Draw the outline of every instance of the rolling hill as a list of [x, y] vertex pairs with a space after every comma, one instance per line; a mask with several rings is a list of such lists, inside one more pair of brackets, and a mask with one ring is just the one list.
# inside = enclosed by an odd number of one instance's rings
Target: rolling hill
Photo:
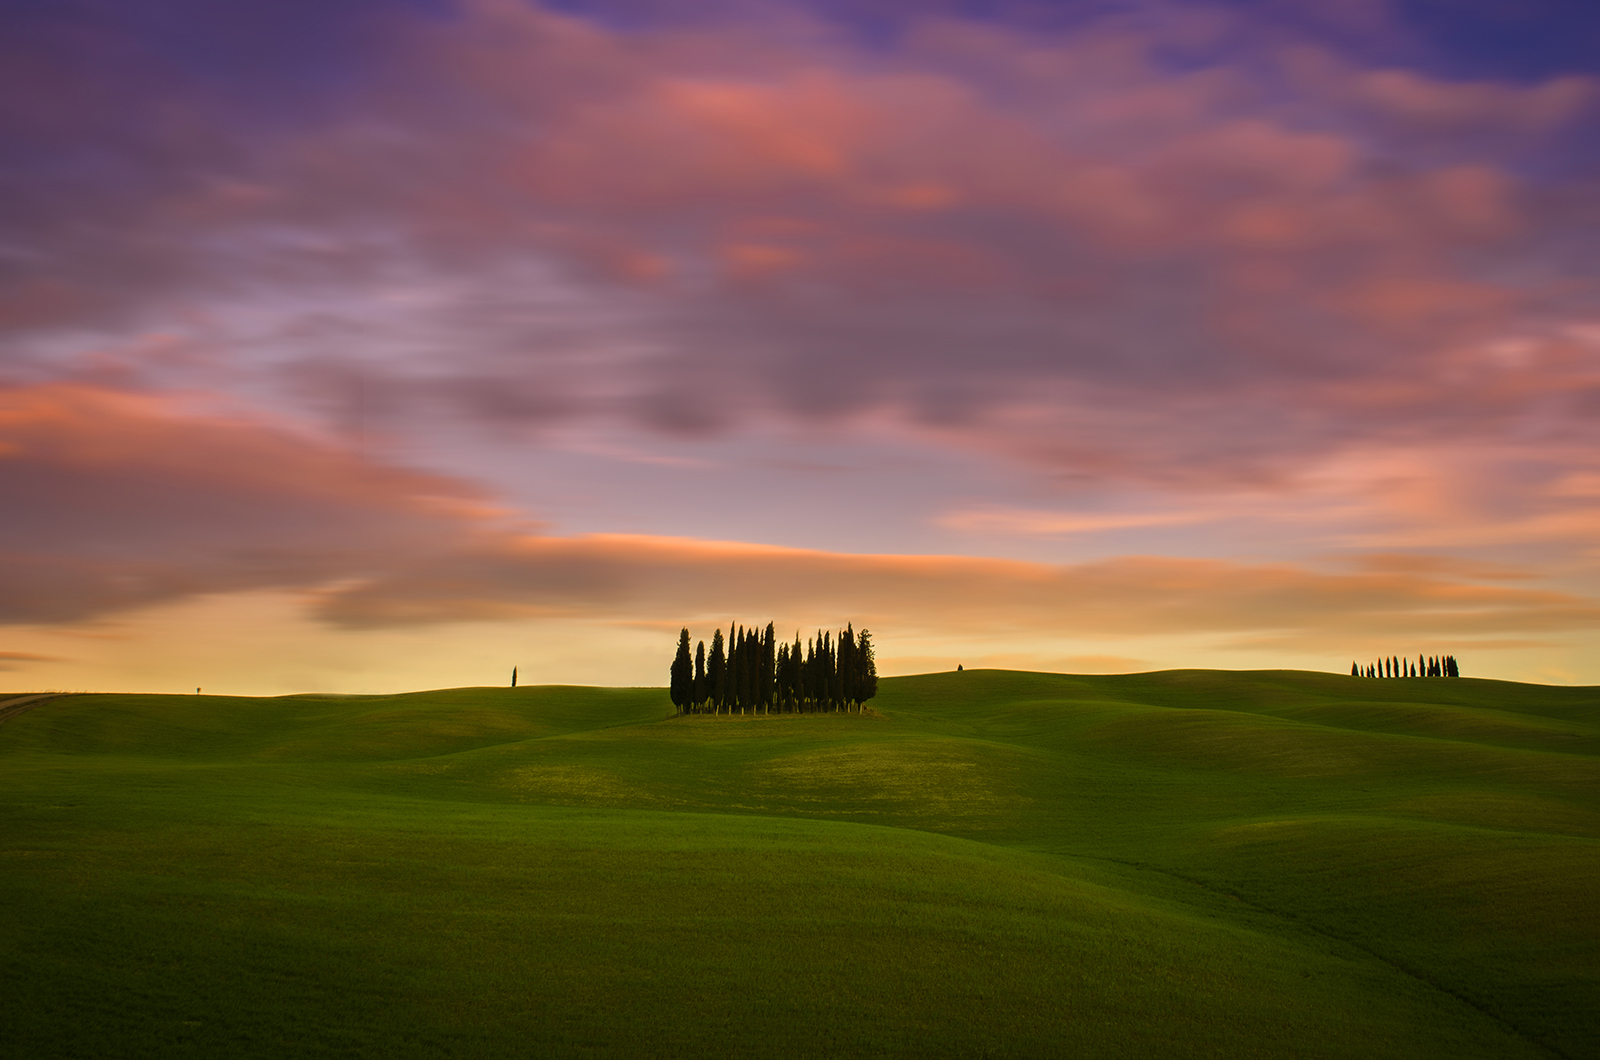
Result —
[[391, 696], [230, 697], [93, 695], [57, 700], [0, 725], [0, 970], [8, 1011], [2, 1056], [592, 1056], [1583, 1057], [1600, 1055], [1600, 691], [1466, 679], [1373, 680], [1293, 671], [1177, 671], [1114, 677], [971, 671], [885, 679], [867, 715], [675, 716], [663, 690], [556, 687], [456, 689]]

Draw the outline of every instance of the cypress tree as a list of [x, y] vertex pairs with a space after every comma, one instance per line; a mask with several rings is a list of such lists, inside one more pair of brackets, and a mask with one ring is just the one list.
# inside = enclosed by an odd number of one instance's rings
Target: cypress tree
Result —
[[706, 657], [705, 644], [703, 640], [698, 642], [695, 657], [694, 686], [691, 700], [697, 711], [704, 702], [706, 697]]
[[759, 691], [761, 662], [757, 635], [754, 630], [746, 629], [744, 635], [745, 668], [743, 678], [743, 690], [745, 698], [745, 706], [750, 713], [754, 714], [757, 703]]
[[822, 709], [830, 712], [836, 709], [835, 685], [836, 667], [831, 631], [822, 631], [819, 637], [818, 646], [818, 658], [819, 698]]
[[777, 648], [774, 623], [770, 620], [763, 634], [762, 645], [762, 682], [761, 693], [764, 712], [770, 714], [777, 692]]
[[741, 713], [754, 712], [756, 686], [758, 679], [759, 660], [757, 656], [754, 632], [748, 628], [741, 630], [742, 648], [742, 665], [740, 690], [742, 698]]
[[817, 709], [817, 673], [818, 669], [817, 652], [819, 638], [807, 638], [806, 654], [803, 670], [803, 677], [804, 697], [810, 710]]
[[676, 654], [670, 669], [670, 699], [680, 711], [690, 702], [693, 678], [693, 665], [690, 653], [690, 639], [687, 627], [681, 630]]
[[1359, 676], [1357, 670], [1357, 664], [1354, 662], [1352, 662], [1352, 667], [1350, 672], [1352, 676]]
[[747, 668], [746, 673], [746, 683], [747, 703], [750, 713], [755, 714], [760, 703], [764, 665], [763, 650], [759, 631], [754, 629], [746, 629]]
[[728, 713], [733, 714], [739, 707], [739, 664], [742, 660], [739, 656], [739, 638], [743, 629], [733, 623], [728, 623]]
[[829, 711], [835, 711], [839, 709], [841, 697], [840, 692], [837, 650], [830, 631], [824, 634], [825, 654], [826, 695]]
[[815, 705], [815, 695], [816, 645], [814, 637], [807, 637], [805, 644], [805, 649], [800, 668], [800, 696], [803, 712], [811, 712]]
[[777, 646], [775, 665], [775, 682], [778, 705], [780, 712], [787, 710], [787, 690], [786, 683], [789, 661], [789, 646], [786, 642]]
[[727, 688], [727, 660], [722, 632], [718, 628], [714, 633], [711, 652], [708, 662], [709, 699], [713, 713], [719, 712], [726, 700]]
[[834, 643], [834, 702], [841, 711], [848, 711], [850, 707], [850, 698], [845, 692], [845, 683], [848, 672], [845, 668], [845, 635], [841, 631]]
[[759, 660], [757, 656], [754, 632], [744, 628], [741, 633], [741, 713], [754, 713]]
[[729, 692], [728, 713], [742, 712], [743, 707], [744, 651], [742, 627], [730, 623], [730, 632], [728, 652], [729, 656], [728, 662], [729, 672], [728, 684]]
[[748, 711], [753, 714], [758, 704], [762, 662], [758, 635], [754, 629], [746, 629], [745, 634], [745, 650], [746, 658], [744, 680], [744, 689]]
[[841, 635], [839, 641], [839, 653], [840, 697], [847, 710], [856, 703], [855, 688], [856, 683], [855, 660], [855, 637], [852, 625], [847, 625], [847, 629]]
[[856, 692], [858, 704], [862, 704], [876, 696], [878, 679], [873, 648], [869, 631], [864, 628], [857, 637], [856, 648]]

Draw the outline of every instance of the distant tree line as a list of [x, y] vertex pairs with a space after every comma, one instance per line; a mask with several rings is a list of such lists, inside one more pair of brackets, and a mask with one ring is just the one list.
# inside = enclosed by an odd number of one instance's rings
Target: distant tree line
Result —
[[858, 635], [851, 625], [836, 634], [820, 630], [803, 644], [797, 631], [793, 644], [776, 642], [774, 626], [770, 621], [763, 632], [732, 625], [726, 643], [720, 628], [714, 632], [709, 653], [701, 640], [691, 655], [689, 630], [682, 629], [671, 669], [670, 699], [683, 713], [794, 713], [857, 710], [877, 692], [877, 675], [871, 635], [865, 628]]
[[1353, 677], [1460, 677], [1460, 672], [1457, 660], [1451, 655], [1432, 657], [1419, 655], [1414, 663], [1407, 658], [1399, 657], [1384, 658], [1363, 667], [1353, 661], [1350, 673]]

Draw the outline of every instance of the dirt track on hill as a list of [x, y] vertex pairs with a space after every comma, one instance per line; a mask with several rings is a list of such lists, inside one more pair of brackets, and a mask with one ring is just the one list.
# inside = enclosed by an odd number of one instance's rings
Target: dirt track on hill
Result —
[[0, 701], [0, 725], [5, 722], [52, 699], [63, 698], [73, 693], [41, 693], [14, 697]]

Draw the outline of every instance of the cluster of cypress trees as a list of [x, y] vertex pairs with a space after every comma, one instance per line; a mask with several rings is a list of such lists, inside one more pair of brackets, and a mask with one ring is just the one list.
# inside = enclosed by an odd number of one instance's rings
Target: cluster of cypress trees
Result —
[[1350, 672], [1352, 676], [1367, 677], [1460, 677], [1459, 664], [1453, 655], [1426, 657], [1419, 655], [1415, 663], [1403, 657], [1389, 657], [1363, 667], [1353, 662]]
[[769, 622], [764, 631], [732, 626], [726, 644], [721, 629], [715, 630], [709, 655], [702, 640], [691, 655], [689, 630], [682, 629], [671, 669], [670, 697], [683, 713], [770, 713], [857, 710], [877, 693], [877, 676], [871, 634], [865, 629], [856, 635], [851, 625], [837, 634], [821, 631], [802, 645], [798, 632], [793, 645], [776, 643], [774, 625]]

